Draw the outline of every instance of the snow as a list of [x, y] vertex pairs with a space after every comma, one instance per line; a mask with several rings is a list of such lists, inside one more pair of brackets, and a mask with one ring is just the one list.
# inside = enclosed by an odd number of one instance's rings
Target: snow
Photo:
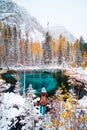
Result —
[[[40, 100], [40, 98], [37, 98], [33, 97], [36, 99], [32, 99], [34, 94], [33, 95], [33, 91], [32, 89], [32, 93], [27, 96], [29, 97], [25, 97], [24, 99], [24, 97], [14, 93], [4, 93], [1, 99], [2, 101], [0, 108], [0, 130], [8, 130], [12, 124], [14, 127], [15, 125], [18, 121], [17, 117], [19, 117], [23, 115], [24, 117], [25, 115], [25, 119], [23, 120], [21, 119], [20, 123], [24, 123], [23, 124], [29, 121], [28, 126], [27, 124], [22, 128], [26, 128], [31, 126], [32, 128], [32, 124], [34, 120], [38, 120], [38, 117], [42, 115], [40, 114], [39, 110], [39, 106], [34, 106], [34, 103]], [[25, 114], [28, 112], [28, 115]], [[39, 126], [41, 125], [39, 124], [38, 124]], [[13, 125], [12, 123], [13, 120]]]
[[[20, 2], [15, 3], [15, 0], [14, 1], [10, 0], [4, 0], [4, 1], [0, 3], [0, 20], [1, 20], [5, 23], [7, 23], [7, 21], [10, 26], [14, 24], [15, 25], [19, 28], [17, 29], [21, 29], [22, 33], [22, 37], [25, 37], [25, 33], [23, 32], [29, 32], [29, 38], [35, 41], [35, 39], [38, 40], [42, 41], [43, 40], [40, 40], [44, 38], [43, 34], [45, 33], [44, 29], [40, 23], [39, 23], [35, 17], [31, 16], [28, 12], [24, 7], [20, 5], [19, 7], [18, 3]], [[5, 19], [8, 18], [8, 21]]]
[[9, 107], [14, 105], [17, 104], [18, 106], [22, 106], [23, 108], [24, 104], [25, 99], [19, 95], [14, 94], [16, 93], [12, 93], [8, 94], [10, 93], [5, 93], [3, 97], [3, 100], [5, 104]]
[[84, 96], [83, 98], [78, 101], [79, 102], [79, 106], [85, 108], [87, 108], [87, 96]]
[[66, 39], [66, 40], [72, 43], [74, 43], [76, 39], [65, 27], [61, 26], [53, 26], [49, 28], [49, 32], [54, 39], [58, 39], [58, 38], [60, 35], [61, 33]]
[[30, 42], [32, 38], [32, 42], [39, 41], [41, 43], [44, 39], [44, 37], [42, 33], [35, 29], [33, 30], [35, 31], [30, 32], [29, 34], [29, 38]]
[[60, 66], [53, 64], [55, 65], [50, 65], [46, 66], [48, 65], [44, 66], [46, 65], [36, 66], [31, 67], [33, 66], [24, 66], [20, 67], [22, 66], [18, 67], [16, 67], [12, 66], [14, 67], [9, 67], [10, 69], [17, 70], [27, 70], [25, 71], [32, 70], [63, 70], [61, 71], [67, 70], [71, 71], [74, 75], [76, 74], [74, 74], [75, 72], [79, 79], [80, 78], [82, 80], [83, 80], [87, 81], [87, 68], [83, 69], [81, 67], [77, 68], [73, 68], [72, 67], [70, 68], [61, 66], [63, 65]]
[[5, 83], [5, 80], [0, 79], [0, 86]]
[[[31, 110], [31, 117], [26, 117], [25, 120], [21, 120], [21, 123], [25, 123], [30, 121], [31, 122], [33, 121], [29, 120], [32, 118], [34, 122], [34, 119], [39, 121], [36, 124], [36, 129], [38, 130], [42, 125], [43, 124], [47, 123], [50, 124], [51, 122], [50, 116], [49, 113], [47, 114], [43, 117], [42, 116], [39, 112], [39, 106], [35, 106], [32, 104], [40, 100], [40, 98], [39, 97], [34, 99], [32, 102], [30, 101], [29, 100], [29, 105], [25, 103], [28, 103], [26, 102], [26, 98], [23, 97], [17, 94], [13, 93], [4, 93], [2, 99], [2, 103], [0, 107], [0, 130], [8, 130], [8, 124], [9, 126], [11, 124], [11, 120], [14, 119], [16, 123], [16, 117], [22, 115], [24, 112], [25, 114], [25, 108], [27, 107], [30, 112]], [[69, 70], [74, 76], [78, 76], [78, 78], [86, 82], [87, 82], [87, 67], [85, 70], [81, 68], [66, 68], [62, 66], [55, 66], [57, 65], [53, 66], [52, 65], [50, 66], [46, 66], [46, 69], [45, 66], [38, 67], [37, 66], [31, 67], [33, 66], [29, 67], [25, 66], [21, 67], [20, 66], [21, 70], [25, 70], [27, 71], [31, 69], [32, 70], [37, 69], [35, 70], [39, 70], [41, 69], [42, 71], [43, 67], [44, 67], [44, 69], [48, 70], [52, 69], [50, 70], [54, 70], [61, 69], [62, 71], [67, 70]], [[87, 112], [87, 96], [84, 96], [83, 98], [78, 101], [79, 105], [78, 108], [80, 108], [79, 110], [81, 110], [82, 107], [82, 110], [86, 110], [84, 111]], [[55, 128], [49, 128], [49, 126], [45, 126], [44, 130], [47, 129], [52, 130]], [[61, 126], [59, 129], [60, 130], [65, 130], [65, 128]], [[0, 84], [1, 84], [6, 81], [0, 80]], [[19, 70], [19, 68], [15, 67], [13, 68], [17, 70]], [[34, 109], [30, 109], [30, 107], [28, 106], [32, 106], [33, 108]], [[31, 124], [32, 123], [28, 123], [29, 127]], [[41, 117], [41, 119], [38, 118]], [[23, 127], [24, 129], [26, 128], [24, 127]], [[69, 104], [68, 105], [70, 108]], [[26, 127], [27, 128], [27, 124]], [[29, 129], [25, 129], [27, 130]], [[31, 102], [31, 105], [30, 103]]]
[[25, 99], [19, 95], [12, 93], [7, 93], [3, 94], [1, 107], [0, 108], [0, 120], [1, 118], [0, 123], [0, 130], [7, 130], [8, 129], [8, 125], [12, 124], [11, 123], [11, 120], [18, 116], [20, 116], [24, 110], [24, 108], [25, 102], [24, 104], [25, 100]]
[[82, 79], [87, 81], [87, 68], [85, 69], [79, 68], [75, 71], [79, 74], [78, 77], [80, 77]]
[[4, 91], [5, 93], [7, 89], [8, 90], [11, 86], [12, 85], [8, 83], [7, 84], [5, 80], [1, 79], [0, 80], [0, 93], [1, 95]]
[[39, 97], [35, 99], [34, 98], [34, 102], [40, 101], [40, 97]]

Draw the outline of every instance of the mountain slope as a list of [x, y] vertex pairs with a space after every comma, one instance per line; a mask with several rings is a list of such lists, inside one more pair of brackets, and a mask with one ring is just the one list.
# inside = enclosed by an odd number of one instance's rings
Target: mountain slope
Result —
[[[8, 24], [12, 25], [11, 26], [15, 24], [18, 28], [19, 29], [21, 29], [23, 33], [23, 35], [24, 35], [26, 31], [29, 32], [29, 38], [35, 41], [36, 40], [38, 40], [43, 41], [45, 36], [46, 35], [44, 35], [46, 31], [45, 30], [42, 26], [37, 20], [37, 19], [29, 14], [26, 9], [16, 4], [14, 1], [10, 0], [0, 0], [0, 19], [3, 23]], [[61, 34], [69, 41], [73, 43], [76, 39], [71, 33], [67, 31], [64, 27], [60, 26], [53, 26], [55, 27], [50, 27], [49, 30], [50, 34], [53, 38], [58, 39], [59, 35]]]
[[31, 39], [35, 34], [37, 31], [38, 35], [40, 35], [40, 37], [42, 36], [43, 38], [44, 30], [43, 28], [34, 16], [33, 18], [27, 11], [27, 10], [22, 7], [18, 6], [16, 3], [11, 0], [0, 0], [0, 20], [4, 22], [5, 24], [9, 24], [12, 25], [16, 24], [16, 25], [19, 29], [21, 28], [22, 30], [29, 31], [29, 34], [32, 36]]
[[59, 35], [61, 34], [65, 37], [67, 41], [74, 43], [76, 39], [67, 29], [62, 26], [53, 26], [49, 28], [49, 32], [51, 36], [55, 39], [58, 39]]

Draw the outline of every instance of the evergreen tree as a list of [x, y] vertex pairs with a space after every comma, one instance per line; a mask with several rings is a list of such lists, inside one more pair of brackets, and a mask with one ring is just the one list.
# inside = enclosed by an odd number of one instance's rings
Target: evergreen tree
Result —
[[82, 36], [80, 36], [79, 45], [80, 45], [80, 49], [82, 54], [84, 53], [84, 44], [85, 42]]
[[46, 35], [45, 42], [43, 45], [43, 56], [44, 64], [50, 64], [52, 59], [52, 50], [51, 41], [51, 37], [47, 31]]
[[80, 49], [83, 56], [85, 50], [86, 52], [87, 50], [87, 44], [84, 40], [82, 36], [81, 36], [79, 41], [80, 47]]
[[75, 62], [78, 67], [81, 66], [82, 60], [82, 53], [81, 53], [79, 40], [77, 39], [74, 44], [75, 57]]
[[62, 35], [59, 36], [58, 45], [58, 64], [61, 65], [62, 63], [63, 54], [62, 49]]
[[18, 47], [17, 40], [17, 29], [15, 25], [13, 27], [13, 38], [14, 46], [13, 44], [14, 48], [14, 63], [17, 64], [18, 60], [18, 52], [17, 54], [18, 50], [17, 45]]
[[26, 32], [26, 36], [25, 45], [25, 59], [26, 65], [29, 65], [29, 43], [28, 36], [28, 32]]
[[33, 45], [32, 41], [32, 39], [29, 43], [29, 64], [30, 66], [33, 65], [33, 55], [32, 46], [33, 46], [32, 43]]
[[9, 54], [8, 47], [9, 42], [8, 44], [9, 31], [7, 27], [8, 26], [4, 26], [4, 46], [5, 44], [4, 53], [4, 62], [7, 67], [8, 65], [8, 52]]
[[68, 63], [68, 67], [69, 67], [70, 61], [70, 55], [71, 49], [70, 45], [72, 45], [68, 42], [67, 43], [66, 55], [66, 62]]
[[[34, 101], [32, 100], [36, 97], [35, 94], [35, 90], [33, 90], [32, 86], [30, 83], [27, 93], [27, 97], [25, 99], [25, 114], [24, 112], [25, 116], [25, 123], [24, 130], [26, 129], [27, 130], [29, 129], [30, 130], [30, 129], [33, 130], [35, 117], [36, 113], [34, 105]], [[30, 123], [27, 123], [28, 122]]]

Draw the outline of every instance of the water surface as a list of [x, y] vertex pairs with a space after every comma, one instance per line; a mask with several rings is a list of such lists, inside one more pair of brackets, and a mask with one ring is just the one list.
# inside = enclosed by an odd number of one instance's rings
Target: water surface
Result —
[[[26, 88], [25, 86], [26, 90], [24, 91], [27, 91], [27, 89], [31, 83], [33, 88], [34, 89], [35, 89], [37, 94], [41, 92], [42, 87], [45, 87], [48, 93], [49, 92], [55, 90], [58, 86], [58, 82], [52, 74], [51, 73], [36, 71], [37, 72], [32, 71], [34, 72], [27, 72], [25, 76], [25, 84]], [[21, 85], [20, 92], [23, 93], [24, 88], [23, 90], [24, 84], [24, 73], [21, 73], [20, 77], [20, 81], [19, 79]]]

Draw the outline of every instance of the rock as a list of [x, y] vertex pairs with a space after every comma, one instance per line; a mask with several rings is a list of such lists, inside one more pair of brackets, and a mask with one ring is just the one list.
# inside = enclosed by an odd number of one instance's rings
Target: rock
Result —
[[65, 74], [67, 77], [68, 75], [68, 81], [69, 85], [73, 87], [75, 91], [74, 92], [79, 96], [77, 97], [81, 98], [85, 95], [87, 94], [87, 90], [85, 89], [87, 89], [87, 85], [86, 81], [85, 81], [81, 78], [82, 77], [78, 75], [80, 74], [75, 71], [68, 70], [70, 71], [66, 71]]
[[0, 86], [5, 83], [5, 80], [0, 79]]
[[14, 92], [18, 94], [19, 94], [20, 87], [20, 83], [18, 82], [17, 81], [14, 89]]
[[0, 79], [0, 93], [4, 93], [12, 86], [10, 84], [5, 82], [5, 80]]

